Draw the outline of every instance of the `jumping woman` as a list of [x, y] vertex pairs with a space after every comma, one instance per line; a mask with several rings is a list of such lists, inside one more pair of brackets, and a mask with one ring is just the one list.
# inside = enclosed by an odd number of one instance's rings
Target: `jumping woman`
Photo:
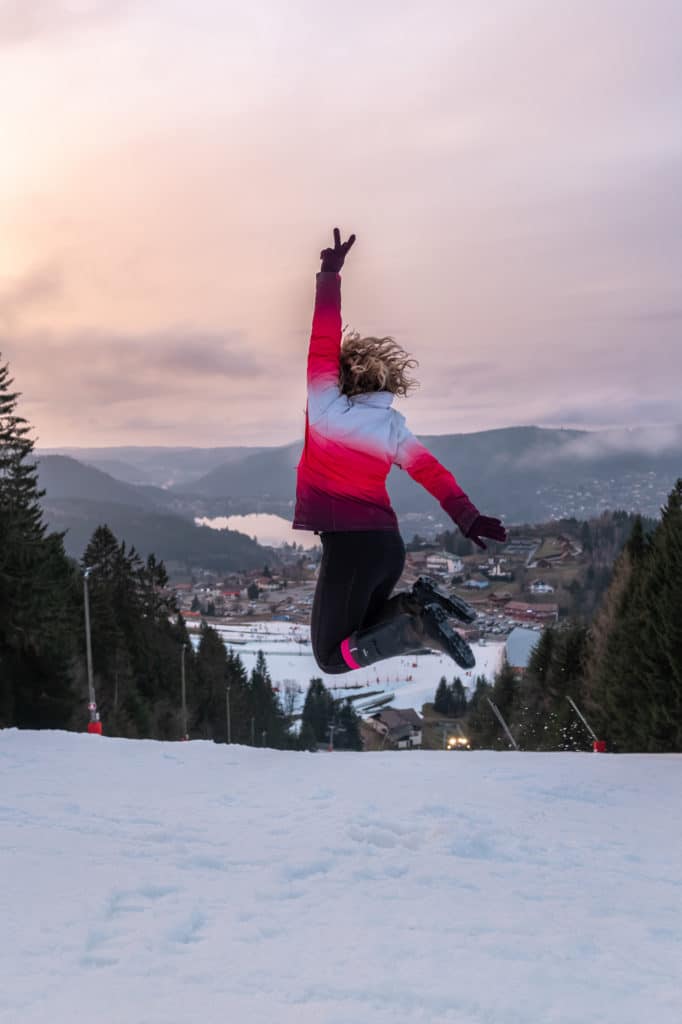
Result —
[[413, 384], [406, 371], [417, 364], [390, 338], [362, 338], [354, 332], [342, 340], [340, 272], [356, 235], [342, 244], [338, 227], [334, 229], [334, 246], [321, 252], [307, 368], [307, 400], [305, 442], [297, 473], [297, 500], [293, 528], [319, 532], [323, 552], [311, 617], [311, 641], [316, 662], [324, 673], [341, 674], [393, 656], [436, 647], [467, 669], [476, 663], [470, 647], [448, 623], [448, 615], [470, 622], [476, 615], [466, 603], [441, 591], [426, 577], [421, 577], [410, 591], [391, 595], [404, 567], [405, 549], [384, 483], [393, 463], [401, 467], [437, 499], [465, 536], [484, 549], [483, 537], [502, 542], [507, 536], [500, 519], [481, 515], [452, 476], [407, 428], [404, 417], [391, 408], [394, 395], [406, 395]]

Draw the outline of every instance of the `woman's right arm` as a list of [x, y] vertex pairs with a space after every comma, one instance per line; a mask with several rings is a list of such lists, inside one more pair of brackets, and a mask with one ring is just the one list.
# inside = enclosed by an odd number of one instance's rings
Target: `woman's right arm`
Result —
[[334, 247], [321, 251], [322, 266], [316, 280], [316, 293], [307, 367], [308, 406], [309, 417], [313, 422], [338, 395], [339, 365], [342, 330], [341, 315], [341, 283], [340, 272], [347, 253], [355, 241], [355, 236], [351, 235], [346, 243], [341, 243], [339, 230], [334, 228]]

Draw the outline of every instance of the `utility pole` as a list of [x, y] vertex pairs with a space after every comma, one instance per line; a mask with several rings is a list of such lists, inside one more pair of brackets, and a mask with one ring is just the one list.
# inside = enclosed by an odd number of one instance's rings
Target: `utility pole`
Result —
[[250, 730], [251, 738], [251, 744], [253, 748], [255, 745], [255, 718], [251, 716], [251, 726]]
[[229, 683], [226, 687], [226, 712], [227, 734], [227, 743], [230, 744], [231, 742], [231, 718], [230, 695], [230, 687]]
[[187, 715], [186, 690], [185, 655], [187, 644], [183, 642], [181, 650], [181, 696], [182, 718], [182, 740], [188, 741], [188, 720]]
[[330, 753], [334, 751], [334, 734], [336, 727], [335, 723], [332, 721], [329, 726], [329, 745], [328, 749]]
[[488, 697], [485, 697], [499, 722], [502, 726], [514, 750], [518, 751], [519, 749], [517, 744], [496, 704]]
[[593, 751], [596, 753], [606, 753], [606, 741], [600, 740], [595, 732], [571, 696], [567, 696], [567, 699], [581, 720], [592, 737], [593, 743]]
[[84, 610], [85, 618], [86, 650], [88, 685], [88, 706], [89, 718], [87, 732], [93, 734], [102, 734], [102, 725], [97, 709], [94, 687], [92, 650], [88, 579], [93, 567], [85, 567], [83, 580], [84, 592]]

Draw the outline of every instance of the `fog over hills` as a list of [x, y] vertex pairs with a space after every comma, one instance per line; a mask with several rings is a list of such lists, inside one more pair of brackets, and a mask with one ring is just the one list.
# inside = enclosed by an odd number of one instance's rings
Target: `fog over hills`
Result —
[[258, 447], [232, 446], [214, 448], [139, 446], [117, 447], [85, 447], [45, 448], [37, 451], [41, 457], [60, 454], [70, 456], [82, 463], [92, 466], [124, 482], [132, 484], [148, 484], [166, 488], [176, 485], [181, 486], [206, 474], [219, 466], [226, 466], [262, 449]]
[[[508, 523], [537, 522], [572, 515], [584, 519], [611, 507], [657, 515], [676, 479], [682, 475], [682, 426], [589, 432], [528, 426], [465, 434], [425, 436], [420, 439], [453, 474], [481, 509], [504, 516]], [[41, 481], [53, 509], [57, 500], [84, 500], [172, 513], [190, 521], [194, 516], [271, 511], [291, 517], [295, 492], [295, 471], [302, 445], [299, 441], [279, 447], [70, 449], [77, 459], [39, 453]], [[399, 516], [442, 515], [432, 497], [396, 467], [389, 476], [389, 492]], [[144, 477], [145, 486], [136, 486], [116, 475], [130, 478], [132, 468]], [[96, 459], [100, 467], [109, 466], [110, 474], [80, 463]], [[150, 486], [149, 481], [173, 481], [164, 487]]]

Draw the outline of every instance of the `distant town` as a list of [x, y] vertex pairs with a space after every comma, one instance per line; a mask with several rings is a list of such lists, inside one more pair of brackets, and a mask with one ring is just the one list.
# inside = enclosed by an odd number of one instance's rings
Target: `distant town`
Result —
[[[434, 544], [425, 543], [421, 550], [408, 550], [404, 572], [397, 589], [409, 588], [419, 575], [425, 574], [445, 582], [477, 609], [478, 615], [475, 625], [462, 630], [470, 641], [499, 639], [521, 624], [540, 627], [559, 621], [560, 607], [555, 595], [567, 587], [580, 571], [584, 552], [576, 541], [562, 534], [546, 538], [529, 536], [516, 538], [505, 547], [503, 554], [488, 558], [477, 554], [464, 557], [455, 556]], [[306, 552], [283, 548], [282, 564], [241, 573], [219, 574], [197, 568], [186, 578], [172, 577], [171, 586], [178, 606], [189, 627], [204, 620], [212, 624], [242, 621], [275, 621], [305, 624], [309, 621], [320, 557], [319, 549]]]

